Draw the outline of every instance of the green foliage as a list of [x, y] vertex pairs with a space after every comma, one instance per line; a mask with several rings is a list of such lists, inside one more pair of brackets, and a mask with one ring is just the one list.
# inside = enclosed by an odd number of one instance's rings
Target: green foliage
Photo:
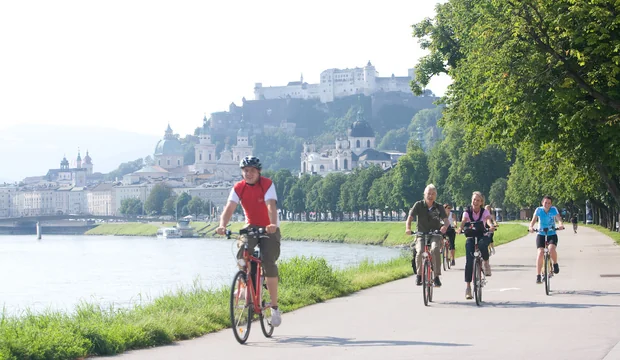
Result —
[[142, 214], [143, 206], [142, 201], [136, 198], [126, 198], [121, 201], [121, 206], [119, 210], [121, 214], [133, 216]]
[[206, 205], [204, 201], [199, 197], [197, 196], [193, 196], [186, 206], [189, 212], [189, 213], [194, 215], [194, 218], [198, 218], [199, 215], [203, 213], [206, 209], [205, 210]]
[[416, 113], [407, 129], [408, 133], [413, 135], [418, 142], [421, 143], [421, 147], [427, 152], [431, 150], [443, 137], [441, 128], [437, 125], [442, 116], [443, 107], [436, 107], [431, 109], [423, 109]]
[[[192, 198], [188, 193], [183, 192], [177, 197], [174, 206], [173, 213], [179, 217], [187, 216], [190, 212], [187, 207]], [[175, 210], [176, 212], [175, 214], [174, 212]]]
[[112, 171], [105, 176], [105, 180], [110, 181], [121, 180], [123, 176], [134, 172], [140, 170], [144, 165], [144, 159], [140, 158], [130, 162], [122, 163], [116, 170]]
[[399, 128], [401, 129], [390, 130], [383, 136], [380, 142], [377, 147], [377, 149], [382, 150], [396, 150], [401, 152], [405, 152], [407, 144], [410, 138], [410, 133], [404, 128]]
[[162, 214], [162, 211], [165, 200], [170, 197], [170, 189], [163, 184], [160, 183], [155, 185], [148, 196], [144, 207], [146, 214], [150, 215], [153, 214], [158, 215]]
[[173, 195], [166, 199], [164, 202], [162, 210], [162, 214], [174, 216], [176, 207], [175, 206], [177, 199], [177, 197]]
[[266, 169], [276, 170], [281, 169], [288, 169], [296, 172], [300, 170], [300, 154], [303, 149], [303, 144], [304, 140], [302, 138], [290, 135], [282, 131], [275, 131], [268, 133], [263, 133], [262, 135], [253, 137], [254, 151], [254, 155], [260, 158], [265, 170]]
[[[575, 174], [595, 174], [601, 185], [586, 187], [595, 189], [599, 198], [605, 197], [601, 190], [609, 192], [618, 204], [620, 200], [620, 118], [620, 64], [618, 54], [620, 43], [617, 30], [620, 25], [620, 3], [604, 1], [577, 2], [571, 0], [513, 1], [451, 0], [437, 6], [437, 16], [414, 25], [414, 34], [429, 53], [416, 68], [417, 82], [413, 90], [420, 91], [434, 74], [447, 73], [454, 80], [444, 101], [447, 105], [444, 115], [447, 122], [463, 130], [466, 148], [476, 148], [479, 141], [496, 143], [505, 150], [525, 147], [533, 150], [523, 153], [523, 165], [532, 163], [534, 159], [561, 159], [572, 166]], [[541, 186], [562, 194], [562, 185], [554, 186], [549, 176]], [[514, 192], [508, 197], [517, 202], [524, 202]], [[512, 183], [509, 178], [508, 195]], [[524, 168], [514, 173], [524, 173]], [[578, 182], [587, 183], [581, 177]]]
[[495, 208], [501, 208], [505, 210], [505, 201], [507, 185], [507, 178], [499, 178], [493, 182], [489, 191], [488, 202], [490, 204]]
[[408, 144], [407, 149], [407, 153], [399, 159], [397, 164], [394, 169], [392, 194], [397, 209], [406, 210], [413, 205], [414, 202], [422, 198], [427, 181], [429, 177], [428, 162], [427, 156], [419, 145], [412, 139]]

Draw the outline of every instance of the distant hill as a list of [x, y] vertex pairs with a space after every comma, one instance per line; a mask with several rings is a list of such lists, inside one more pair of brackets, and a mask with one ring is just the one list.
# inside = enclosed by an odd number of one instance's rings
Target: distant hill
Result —
[[49, 125], [18, 125], [4, 129], [0, 133], [0, 153], [3, 158], [0, 183], [6, 180], [21, 180], [28, 176], [34, 176], [45, 175], [49, 169], [58, 168], [61, 160], [65, 154], [73, 168], [75, 162], [79, 148], [83, 159], [88, 149], [93, 162], [95, 172], [107, 173], [117, 168], [121, 163], [152, 155], [159, 137], [155, 136], [95, 127], [73, 127]]

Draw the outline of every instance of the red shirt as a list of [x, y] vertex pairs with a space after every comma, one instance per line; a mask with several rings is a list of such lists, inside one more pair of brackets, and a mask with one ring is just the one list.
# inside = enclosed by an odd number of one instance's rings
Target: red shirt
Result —
[[265, 201], [265, 195], [272, 185], [272, 181], [268, 178], [260, 177], [258, 182], [253, 185], [247, 184], [245, 180], [241, 180], [234, 185], [233, 189], [239, 199], [245, 214], [247, 223], [253, 225], [261, 227], [265, 227], [271, 224], [267, 207]]

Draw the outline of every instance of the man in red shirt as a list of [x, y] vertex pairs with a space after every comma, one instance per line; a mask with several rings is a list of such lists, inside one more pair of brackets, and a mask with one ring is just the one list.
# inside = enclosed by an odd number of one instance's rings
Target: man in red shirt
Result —
[[[276, 187], [270, 179], [261, 176], [262, 165], [257, 157], [247, 155], [240, 163], [243, 179], [235, 184], [229, 195], [227, 204], [222, 213], [217, 233], [221, 235], [225, 235], [226, 227], [239, 203], [243, 208], [248, 226], [265, 228], [268, 238], [261, 241], [262, 264], [267, 286], [271, 300], [271, 323], [275, 328], [281, 324], [281, 315], [278, 308], [278, 269], [276, 263], [280, 253], [280, 242], [281, 236], [278, 223]], [[248, 243], [252, 252], [257, 243], [257, 239], [253, 237], [242, 236], [242, 240]], [[242, 254], [240, 250], [238, 257]]]

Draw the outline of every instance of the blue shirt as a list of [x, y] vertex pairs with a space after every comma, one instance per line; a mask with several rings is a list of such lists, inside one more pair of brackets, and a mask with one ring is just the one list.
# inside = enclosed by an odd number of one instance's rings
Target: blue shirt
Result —
[[548, 213], [544, 211], [544, 207], [541, 206], [536, 209], [534, 214], [538, 217], [538, 222], [539, 228], [538, 234], [545, 235], [543, 229], [548, 228], [549, 230], [547, 234], [550, 235], [555, 235], [556, 231], [551, 229], [555, 226], [555, 217], [560, 214], [555, 206], [551, 207]]

